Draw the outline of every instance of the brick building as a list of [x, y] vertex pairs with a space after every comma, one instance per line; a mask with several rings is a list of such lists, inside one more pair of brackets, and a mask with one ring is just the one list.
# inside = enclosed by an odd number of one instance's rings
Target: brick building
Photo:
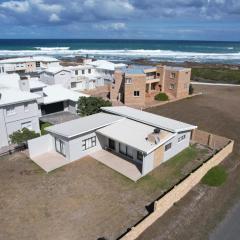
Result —
[[191, 72], [191, 68], [172, 67], [159, 65], [155, 67], [147, 66], [131, 66], [115, 71], [114, 77], [114, 81], [110, 91], [110, 99], [113, 101], [121, 102], [127, 105], [138, 106], [144, 106], [147, 101], [153, 101], [156, 94], [160, 92], [164, 92], [168, 95], [170, 99], [186, 97], [189, 93], [189, 88]]

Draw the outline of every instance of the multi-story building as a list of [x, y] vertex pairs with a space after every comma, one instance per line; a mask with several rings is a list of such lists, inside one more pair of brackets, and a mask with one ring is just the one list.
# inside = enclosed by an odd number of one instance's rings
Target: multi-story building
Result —
[[148, 66], [130, 66], [130, 67], [115, 71], [114, 77], [114, 81], [110, 91], [110, 99], [113, 101], [118, 101], [123, 103], [127, 105], [133, 105], [144, 106], [147, 100], [154, 100], [155, 95], [160, 92], [164, 92], [171, 98], [181, 98], [189, 95], [189, 88], [191, 72], [190, 68], [173, 67], [163, 66], [158, 66], [154, 67]]
[[41, 112], [38, 107], [38, 100], [41, 96], [15, 88], [0, 87], [0, 147], [9, 145], [9, 136], [14, 132], [22, 129], [27, 128], [36, 132], [40, 132], [39, 123], [39, 119]]
[[59, 60], [55, 58], [46, 56], [32, 56], [30, 57], [12, 58], [1, 60], [0, 61], [0, 74], [3, 73], [27, 73], [34, 72], [45, 69], [51, 67], [55, 67], [59, 66]]

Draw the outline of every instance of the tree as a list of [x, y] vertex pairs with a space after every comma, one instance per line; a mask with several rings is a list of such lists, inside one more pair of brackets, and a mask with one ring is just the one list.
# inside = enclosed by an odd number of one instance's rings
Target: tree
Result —
[[36, 138], [40, 136], [40, 134], [35, 132], [36, 131], [32, 131], [26, 128], [21, 129], [23, 130], [19, 130], [15, 132], [14, 132], [9, 136], [12, 143], [15, 144], [19, 144], [17, 145], [23, 144], [27, 144], [27, 141], [31, 139]]
[[112, 103], [108, 100], [104, 100], [103, 98], [90, 96], [91, 97], [80, 97], [78, 101], [78, 106], [77, 113], [81, 116], [86, 116], [91, 115], [97, 113], [98, 113], [101, 111], [101, 107], [107, 107], [112, 106]]

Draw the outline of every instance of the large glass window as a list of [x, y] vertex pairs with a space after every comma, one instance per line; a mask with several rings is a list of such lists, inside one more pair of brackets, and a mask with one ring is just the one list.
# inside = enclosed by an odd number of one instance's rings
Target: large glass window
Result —
[[82, 145], [83, 150], [86, 150], [96, 146], [96, 136], [89, 138], [82, 141], [83, 144]]
[[55, 147], [56, 151], [64, 156], [66, 156], [65, 142], [60, 139], [55, 138]]
[[137, 151], [137, 159], [141, 161], [143, 161], [143, 153], [139, 151]]

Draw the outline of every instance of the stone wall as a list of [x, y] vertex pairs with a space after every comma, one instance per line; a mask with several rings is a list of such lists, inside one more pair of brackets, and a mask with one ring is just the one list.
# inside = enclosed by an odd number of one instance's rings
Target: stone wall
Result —
[[[230, 154], [233, 150], [234, 141], [228, 139], [228, 143], [218, 152], [210, 159], [206, 162], [202, 164], [199, 168], [192, 172], [192, 173], [179, 183], [177, 184], [164, 195], [159, 198], [159, 200], [155, 201], [154, 206], [154, 211], [148, 216], [143, 220], [135, 226], [127, 233], [119, 239], [126, 240], [131, 240], [135, 239], [142, 233], [150, 226], [159, 218], [165, 214], [174, 204], [182, 198], [195, 186], [200, 182], [202, 178], [210, 169], [219, 164]], [[217, 142], [217, 136], [221, 144], [227, 139], [201, 131], [201, 136], [198, 136], [198, 140], [199, 139], [206, 142], [209, 135], [213, 136]], [[197, 135], [199, 134], [195, 133], [196, 141]]]

